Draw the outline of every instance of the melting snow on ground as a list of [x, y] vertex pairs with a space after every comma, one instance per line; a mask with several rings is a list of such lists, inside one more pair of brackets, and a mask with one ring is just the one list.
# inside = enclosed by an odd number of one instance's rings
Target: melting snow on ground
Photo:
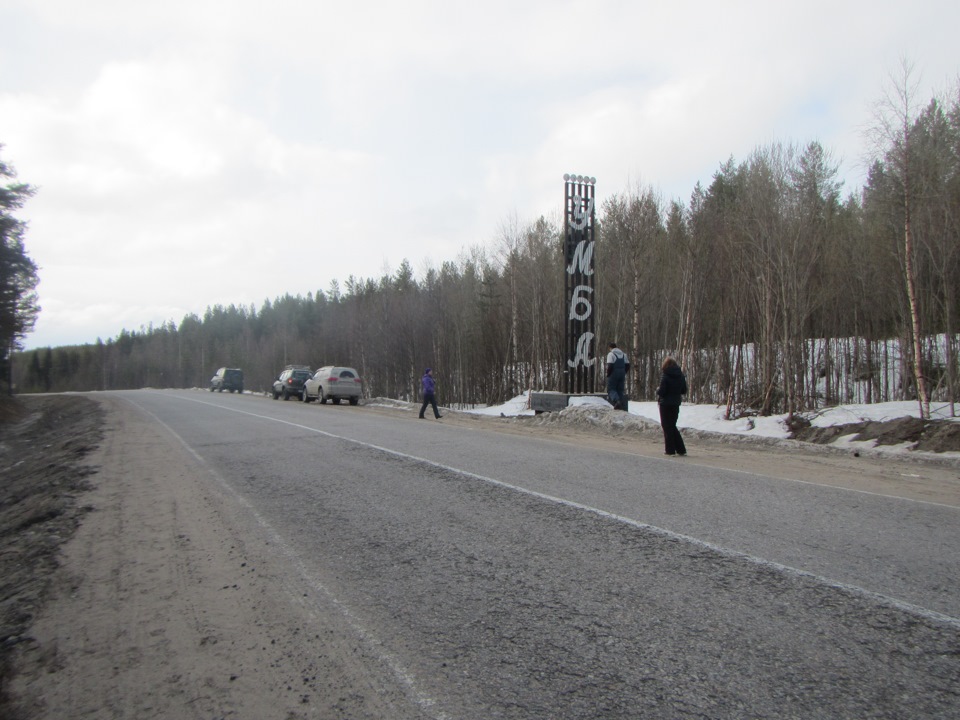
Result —
[[[748, 435], [759, 437], [788, 438], [791, 434], [786, 424], [787, 414], [764, 417], [745, 417], [732, 420], [724, 420], [725, 408], [721, 406], [685, 404], [681, 408], [678, 427], [709, 432]], [[827, 408], [817, 412], [804, 414], [815, 428], [871, 421], [885, 421], [905, 417], [920, 417], [920, 409], [916, 401], [850, 405]], [[467, 411], [478, 414], [509, 417], [535, 414], [529, 407], [528, 397], [526, 392], [499, 406], [474, 409]], [[659, 413], [657, 402], [633, 402], [629, 404], [629, 413], [659, 424]], [[602, 398], [591, 396], [570, 398], [570, 406], [595, 406], [609, 409], [610, 405]], [[950, 418], [950, 405], [945, 403], [931, 403], [931, 413], [934, 419], [960, 421], [959, 417]]]

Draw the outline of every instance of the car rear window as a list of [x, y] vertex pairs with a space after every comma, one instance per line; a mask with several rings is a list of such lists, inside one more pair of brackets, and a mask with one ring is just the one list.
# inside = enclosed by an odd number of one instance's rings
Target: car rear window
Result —
[[353, 378], [356, 376], [355, 375], [352, 371], [348, 370], [342, 370], [339, 375], [340, 378]]

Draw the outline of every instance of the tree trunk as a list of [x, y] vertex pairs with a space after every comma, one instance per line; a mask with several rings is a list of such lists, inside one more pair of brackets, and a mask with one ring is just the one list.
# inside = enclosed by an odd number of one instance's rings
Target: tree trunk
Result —
[[912, 334], [913, 358], [913, 372], [922, 419], [930, 419], [930, 402], [923, 371], [923, 363], [921, 329], [916, 290], [916, 277], [913, 260], [913, 242], [910, 211], [910, 195], [908, 178], [904, 180], [904, 209], [905, 277], [909, 306]]

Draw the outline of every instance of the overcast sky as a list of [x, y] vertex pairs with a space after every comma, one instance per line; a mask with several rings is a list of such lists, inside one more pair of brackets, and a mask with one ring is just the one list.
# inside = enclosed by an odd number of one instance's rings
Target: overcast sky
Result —
[[214, 304], [256, 306], [279, 295], [326, 291], [334, 279], [379, 277], [409, 259], [418, 275], [478, 245], [494, 248], [504, 226], [561, 216], [564, 172], [596, 176], [598, 201], [642, 183], [683, 202], [731, 156], [740, 163], [759, 145], [820, 141], [839, 164], [849, 192], [863, 185], [864, 128], [887, 79], [905, 56], [916, 68], [924, 101], [957, 82], [960, 4], [954, 1], [686, 2], [519, 0], [481, 2], [393, 0], [251, 2], [247, 0], [0, 0], [0, 156], [39, 192], [17, 216], [28, 221], [27, 250], [40, 267], [40, 318], [25, 347], [86, 343], [204, 311]]

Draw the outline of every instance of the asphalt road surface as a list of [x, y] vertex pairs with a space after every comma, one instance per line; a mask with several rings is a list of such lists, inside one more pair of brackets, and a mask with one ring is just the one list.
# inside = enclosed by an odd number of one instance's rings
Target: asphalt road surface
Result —
[[[181, 475], [206, 498], [216, 495], [235, 529], [243, 527], [244, 552], [257, 545], [257, 568], [245, 567], [258, 598], [276, 615], [284, 604], [299, 606], [301, 654], [321, 645], [340, 675], [333, 703], [318, 669], [285, 687], [300, 692], [299, 710], [277, 710], [276, 717], [511, 718], [960, 718], [960, 506], [832, 486], [822, 478], [793, 479], [712, 467], [694, 442], [688, 459], [634, 453], [628, 440], [605, 444], [502, 431], [490, 423], [449, 415], [441, 421], [417, 420], [415, 412], [275, 401], [258, 396], [182, 391], [111, 393], [111, 400], [172, 448], [142, 462], [190, 465]], [[244, 668], [230, 681], [256, 683], [254, 676], [286, 661], [256, 640], [245, 651]], [[242, 708], [225, 696], [217, 707], [224, 717], [255, 717]], [[169, 539], [171, 547], [189, 543], [182, 532]], [[187, 500], [181, 497], [175, 513], [187, 514]]]

